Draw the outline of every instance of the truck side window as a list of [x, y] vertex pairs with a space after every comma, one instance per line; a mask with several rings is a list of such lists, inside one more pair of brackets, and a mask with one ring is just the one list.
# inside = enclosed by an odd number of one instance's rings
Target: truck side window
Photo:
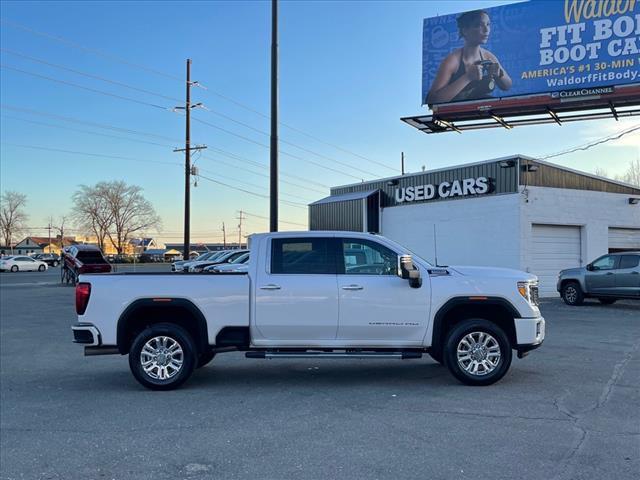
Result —
[[271, 274], [336, 274], [336, 262], [331, 247], [332, 238], [312, 238], [299, 238], [277, 239], [272, 239], [271, 270]]
[[609, 270], [614, 268], [615, 262], [615, 257], [610, 255], [601, 257], [599, 260], [594, 261], [592, 265], [594, 270]]
[[342, 248], [344, 267], [344, 274], [351, 275], [397, 275], [397, 257], [396, 253], [384, 246], [377, 243], [365, 240], [353, 239], [342, 239]]
[[623, 255], [621, 257], [618, 269], [625, 269], [637, 267], [640, 263], [640, 256], [634, 255]]

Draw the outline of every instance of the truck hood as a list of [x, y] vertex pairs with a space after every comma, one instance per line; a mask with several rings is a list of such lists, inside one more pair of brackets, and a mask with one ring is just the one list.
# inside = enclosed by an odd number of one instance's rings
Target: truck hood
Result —
[[586, 269], [583, 267], [578, 267], [576, 268], [572, 268], [561, 270], [558, 275], [579, 275], [585, 272]]
[[479, 277], [488, 278], [486, 277], [512, 279], [518, 281], [533, 281], [538, 280], [536, 276], [530, 273], [514, 269], [495, 267], [463, 266], [450, 266], [448, 268], [466, 276]]

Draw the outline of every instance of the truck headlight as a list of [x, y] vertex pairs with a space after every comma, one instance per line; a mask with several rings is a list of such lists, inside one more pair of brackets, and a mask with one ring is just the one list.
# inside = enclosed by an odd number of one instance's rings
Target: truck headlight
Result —
[[518, 282], [517, 285], [518, 291], [523, 298], [529, 303], [533, 305], [537, 306], [539, 302], [538, 299], [538, 282], [536, 281], [534, 282]]

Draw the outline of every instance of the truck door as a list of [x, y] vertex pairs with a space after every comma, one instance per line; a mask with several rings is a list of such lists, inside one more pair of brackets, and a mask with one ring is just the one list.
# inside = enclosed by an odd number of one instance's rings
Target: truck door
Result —
[[640, 255], [628, 254], [630, 255], [621, 255], [615, 277], [615, 287], [617, 295], [632, 296], [636, 296], [640, 297]]
[[378, 341], [381, 345], [422, 343], [427, 328], [429, 316], [429, 278], [427, 272], [422, 272], [423, 283], [421, 288], [410, 288], [408, 281], [398, 277], [398, 254], [385, 246], [372, 240], [345, 237], [338, 239], [341, 248], [338, 269], [339, 320], [338, 339], [348, 341], [361, 341], [369, 344], [373, 341]]
[[259, 344], [261, 340], [281, 342], [286, 345], [322, 343], [325, 339], [334, 341], [337, 335], [338, 317], [338, 296], [337, 291], [335, 242], [333, 237], [310, 237], [272, 238], [268, 250], [266, 270], [258, 272], [255, 290], [255, 324], [258, 335], [254, 335], [254, 343]]
[[591, 270], [587, 270], [585, 274], [585, 281], [588, 294], [613, 294], [615, 289], [615, 277], [617, 257], [612, 255], [606, 255], [594, 261], [591, 265]]

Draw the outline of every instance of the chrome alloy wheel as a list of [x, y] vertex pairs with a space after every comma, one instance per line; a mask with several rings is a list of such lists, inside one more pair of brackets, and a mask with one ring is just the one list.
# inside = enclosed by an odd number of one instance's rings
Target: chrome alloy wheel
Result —
[[165, 336], [156, 336], [147, 341], [142, 348], [140, 355], [140, 362], [143, 369], [148, 376], [154, 379], [161, 380], [167, 380], [177, 375], [182, 368], [184, 361], [184, 355], [182, 347], [175, 339]]
[[469, 374], [476, 376], [484, 376], [494, 371], [500, 362], [501, 354], [499, 343], [494, 337], [485, 332], [472, 332], [462, 338], [457, 347], [457, 360], [460, 367]]
[[572, 285], [568, 285], [565, 289], [564, 295], [567, 302], [572, 304], [576, 302], [577, 298], [577, 292], [576, 288]]

